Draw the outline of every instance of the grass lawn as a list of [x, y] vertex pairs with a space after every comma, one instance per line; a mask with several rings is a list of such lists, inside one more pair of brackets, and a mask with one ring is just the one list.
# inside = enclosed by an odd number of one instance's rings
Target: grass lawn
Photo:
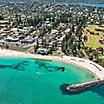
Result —
[[0, 23], [10, 22], [8, 20], [0, 20]]
[[[83, 35], [87, 35], [88, 36], [88, 40], [89, 41], [85, 42], [85, 46], [86, 45], [93, 48], [102, 47], [104, 48], [104, 43], [103, 45], [99, 43], [99, 40], [102, 36], [104, 39], [104, 32], [100, 32], [95, 30], [96, 29], [104, 29], [104, 28], [97, 26], [91, 25], [93, 26], [89, 26], [85, 28]], [[90, 32], [86, 31], [89, 30], [92, 32], [93, 31], [94, 32], [93, 36]], [[96, 33], [99, 33], [99, 35], [96, 35]]]
[[99, 56], [99, 58], [104, 59], [104, 55], [100, 55], [102, 56]]
[[9, 21], [7, 20], [0, 20], [0, 27], [3, 27], [8, 25], [9, 23]]
[[[23, 52], [28, 51], [30, 47], [25, 48], [19, 47], [12, 47], [14, 46], [10, 47], [7, 49], [12, 50], [19, 51]], [[4, 48], [5, 50], [5, 47], [1, 47]]]
[[86, 42], [85, 41], [85, 45], [86, 45], [93, 48], [102, 47], [104, 48], [104, 45], [100, 44], [98, 38], [99, 37], [95, 35], [91, 35], [93, 36], [90, 36], [90, 40]]
[[29, 48], [16, 47], [11, 47], [8, 49], [12, 50], [19, 51], [23, 52], [28, 50]]

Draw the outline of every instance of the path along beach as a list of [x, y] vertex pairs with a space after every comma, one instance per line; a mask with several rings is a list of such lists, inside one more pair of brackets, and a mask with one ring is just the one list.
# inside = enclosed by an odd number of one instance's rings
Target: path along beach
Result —
[[47, 55], [49, 56], [37, 55], [28, 53], [15, 51], [12, 50], [0, 49], [0, 57], [19, 57], [30, 58], [43, 59], [48, 60], [52, 60], [59, 61], [71, 64], [81, 67], [86, 70], [90, 71], [96, 78], [96, 79], [100, 78], [98, 79], [104, 79], [104, 68], [101, 66], [87, 59], [77, 58], [78, 57], [64, 56], [59, 57], [61, 56], [53, 56]]

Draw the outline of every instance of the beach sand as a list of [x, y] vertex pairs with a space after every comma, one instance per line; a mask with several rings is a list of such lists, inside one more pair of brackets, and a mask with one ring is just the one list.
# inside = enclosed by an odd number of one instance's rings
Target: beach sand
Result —
[[46, 56], [33, 54], [22, 52], [14, 51], [12, 50], [0, 49], [0, 57], [19, 57], [30, 58], [43, 59], [48, 60], [52, 60], [59, 61], [67, 63], [71, 63], [71, 64], [79, 66], [89, 71], [94, 74], [95, 77], [97, 78], [104, 79], [104, 68], [101, 66], [87, 59], [80, 58], [76, 57], [66, 56], [54, 56], [48, 55]]

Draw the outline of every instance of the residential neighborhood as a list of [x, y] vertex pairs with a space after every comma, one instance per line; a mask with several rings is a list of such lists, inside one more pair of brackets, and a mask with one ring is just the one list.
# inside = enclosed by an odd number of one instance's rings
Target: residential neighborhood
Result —
[[[97, 62], [98, 58], [101, 58], [98, 60], [104, 61], [104, 53], [103, 55], [104, 49], [104, 8], [96, 8], [88, 6], [82, 6], [78, 5], [70, 4], [65, 5], [46, 3], [45, 4], [37, 2], [33, 2], [35, 3], [9, 3], [1, 4], [0, 7], [0, 45], [2, 48], [6, 48], [19, 51], [28, 52], [36, 54], [40, 53], [39, 50], [41, 48], [49, 51], [48, 53], [56, 56], [59, 55], [64, 54], [69, 56], [73, 56], [82, 57], [88, 58]], [[96, 40], [95, 45], [91, 45], [93, 42], [93, 37], [97, 39]], [[95, 37], [99, 35], [99, 38]], [[98, 56], [95, 55], [97, 54]]]

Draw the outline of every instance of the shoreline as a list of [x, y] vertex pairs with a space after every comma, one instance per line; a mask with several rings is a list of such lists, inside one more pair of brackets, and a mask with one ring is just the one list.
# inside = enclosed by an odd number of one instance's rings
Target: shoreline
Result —
[[64, 62], [65, 63], [74, 65], [80, 67], [84, 70], [85, 70], [89, 71], [93, 76], [94, 74], [94, 76], [96, 79], [100, 78], [98, 79], [104, 79], [104, 68], [96, 63], [93, 62], [87, 59], [79, 58], [78, 57], [64, 56], [60, 57], [62, 56], [48, 56], [44, 55], [43, 57], [43, 55], [39, 55], [33, 54], [22, 52], [14, 51], [12, 50], [0, 49], [0, 57], [14, 57], [29, 58], [39, 59], [50, 60]]

